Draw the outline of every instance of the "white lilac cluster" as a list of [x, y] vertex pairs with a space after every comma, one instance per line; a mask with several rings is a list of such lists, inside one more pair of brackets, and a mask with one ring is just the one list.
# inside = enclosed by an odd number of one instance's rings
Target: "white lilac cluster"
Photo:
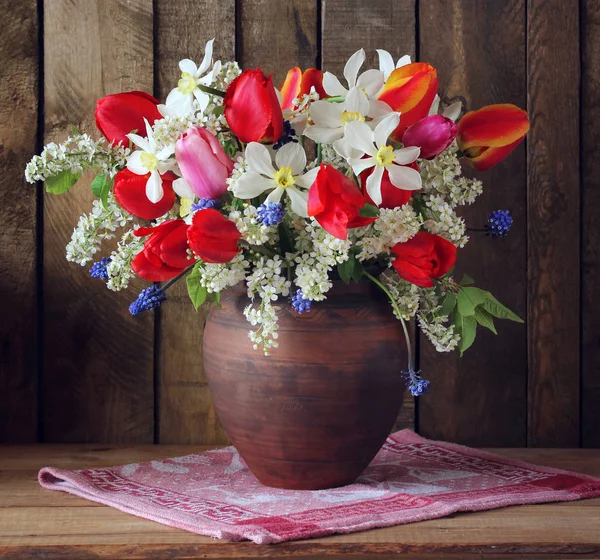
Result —
[[225, 91], [232, 81], [241, 74], [241, 70], [237, 62], [233, 61], [229, 61], [221, 65], [220, 71], [215, 76], [211, 86], [221, 91]]
[[358, 260], [363, 261], [376, 258], [383, 253], [389, 253], [391, 248], [398, 243], [405, 242], [417, 234], [421, 226], [420, 218], [409, 203], [393, 209], [380, 209], [379, 218], [371, 225], [356, 231], [356, 243], [360, 250], [357, 256]]
[[229, 219], [233, 221], [244, 239], [251, 245], [262, 245], [270, 241], [277, 242], [277, 228], [272, 226], [267, 226], [260, 221], [257, 216], [257, 208], [250, 204], [244, 204], [243, 210], [232, 210], [229, 214]]
[[194, 114], [183, 116], [166, 116], [161, 119], [155, 121], [152, 127], [153, 131], [153, 137], [157, 144], [162, 147], [167, 146], [174, 145], [181, 134], [193, 126], [200, 126], [202, 122], [202, 114]]
[[407, 321], [414, 317], [419, 309], [420, 297], [420, 289], [415, 285], [408, 282], [403, 279], [392, 269], [388, 269], [381, 274], [379, 279], [389, 291], [397, 305], [400, 312], [400, 317], [394, 305], [392, 305], [393, 310], [396, 317]]
[[424, 226], [427, 231], [445, 238], [461, 248], [465, 246], [469, 238], [466, 234], [466, 224], [463, 218], [459, 217], [454, 211], [451, 205], [440, 196], [425, 195], [423, 198], [426, 205], [426, 213], [427, 217], [424, 222]]
[[231, 262], [223, 264], [216, 264], [202, 263], [197, 266], [199, 277], [200, 286], [205, 287], [208, 293], [218, 293], [238, 284], [245, 279], [250, 264], [241, 252]]
[[291, 281], [285, 278], [282, 274], [284, 267], [287, 271], [287, 264], [278, 256], [268, 257], [260, 256], [253, 264], [253, 271], [246, 279], [248, 293], [248, 297], [253, 298], [257, 296], [264, 300], [276, 301], [280, 295], [285, 297], [289, 295], [291, 285]]
[[422, 188], [423, 193], [434, 196], [438, 195], [444, 197], [452, 207], [472, 204], [483, 191], [482, 182], [476, 179], [470, 179], [463, 176], [460, 162], [458, 158], [456, 144], [432, 160], [419, 160]]
[[249, 331], [249, 337], [255, 350], [262, 348], [267, 357], [271, 348], [277, 348], [278, 328], [277, 307], [273, 305], [270, 300], [261, 300], [259, 304], [250, 304], [244, 310], [244, 315], [249, 323], [254, 327], [258, 326], [257, 329]]
[[114, 238], [116, 230], [124, 226], [134, 218], [118, 205], [113, 195], [109, 192], [106, 208], [99, 199], [93, 201], [92, 212], [81, 216], [69, 242], [66, 248], [66, 257], [68, 261], [77, 263], [84, 266], [91, 261], [100, 248], [102, 241]]
[[[460, 336], [455, 330], [454, 325], [449, 323], [449, 317], [442, 314], [442, 303], [447, 292], [442, 288], [439, 294], [433, 290], [419, 289], [420, 293], [420, 307], [417, 315], [417, 319], [420, 329], [424, 333], [434, 346], [438, 352], [449, 352], [455, 350], [460, 341]], [[453, 283], [451, 277], [448, 283]]]
[[30, 184], [39, 181], [43, 181], [67, 171], [77, 175], [88, 169], [98, 173], [104, 173], [113, 176], [124, 167], [130, 150], [121, 146], [112, 146], [103, 138], [94, 141], [88, 134], [78, 134], [59, 144], [53, 142], [48, 144], [39, 156], [34, 156], [26, 166], [25, 175], [26, 179]]
[[111, 253], [109, 262], [106, 268], [108, 277], [107, 282], [107, 287], [113, 291], [119, 291], [127, 288], [130, 281], [135, 275], [131, 267], [131, 263], [134, 257], [143, 249], [144, 241], [144, 237], [139, 237], [134, 234], [134, 229], [129, 229], [123, 235], [117, 245], [117, 248]]

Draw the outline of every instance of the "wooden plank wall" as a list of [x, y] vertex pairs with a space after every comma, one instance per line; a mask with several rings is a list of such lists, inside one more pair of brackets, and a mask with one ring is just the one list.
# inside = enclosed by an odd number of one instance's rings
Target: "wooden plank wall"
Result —
[[369, 0], [44, 0], [0, 1], [4, 19], [0, 53], [0, 441], [13, 441], [212, 444], [228, 442], [214, 411], [202, 370], [201, 339], [206, 310], [194, 314], [183, 287], [175, 288], [161, 311], [132, 319], [126, 307], [144, 284], [135, 281], [127, 292], [113, 293], [89, 278], [86, 269], [64, 262], [64, 249], [79, 215], [90, 206], [91, 194], [84, 184], [58, 199], [23, 182], [23, 167], [44, 142], [65, 139], [73, 125], [94, 135], [93, 110], [96, 98], [115, 92], [140, 88], [163, 98], [176, 83], [180, 58], [201, 59], [206, 40], [215, 37], [215, 58], [236, 58], [245, 69], [260, 66], [280, 84], [291, 65], [314, 66], [340, 73], [347, 58], [360, 47], [367, 49], [370, 64], [376, 63], [375, 48], [387, 48], [395, 58], [407, 53], [438, 68], [441, 96], [447, 100], [460, 97], [469, 109], [496, 102], [511, 102], [527, 109], [533, 126], [528, 139], [508, 160], [483, 175], [485, 194], [463, 214], [474, 227], [480, 227], [490, 210], [509, 208], [516, 221], [507, 240], [474, 239], [460, 255], [460, 266], [527, 320], [525, 325], [501, 323], [498, 338], [485, 331], [464, 358], [435, 353], [424, 339], [416, 342], [421, 369], [432, 382], [432, 392], [415, 403], [408, 397], [396, 427], [413, 427], [426, 436], [486, 446], [600, 446], [600, 251], [600, 166], [597, 151], [600, 140], [600, 0]]

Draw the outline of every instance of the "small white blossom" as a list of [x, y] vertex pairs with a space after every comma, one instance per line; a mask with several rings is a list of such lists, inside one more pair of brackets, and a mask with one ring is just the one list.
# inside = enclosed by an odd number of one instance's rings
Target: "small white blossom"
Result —
[[427, 209], [427, 218], [424, 223], [425, 228], [431, 233], [439, 235], [450, 241], [461, 248], [465, 246], [469, 239], [466, 233], [466, 225], [463, 219], [458, 217], [450, 205], [440, 196], [424, 196]]
[[135, 275], [131, 267], [131, 263], [133, 259], [143, 248], [145, 238], [136, 236], [133, 232], [133, 228], [125, 232], [118, 244], [116, 250], [111, 253], [110, 257], [111, 261], [107, 266], [107, 271], [108, 275], [107, 286], [110, 290], [119, 291], [128, 287], [130, 281]]
[[259, 326], [256, 330], [249, 332], [249, 337], [255, 349], [262, 348], [267, 357], [271, 348], [277, 348], [278, 328], [277, 308], [271, 304], [270, 300], [261, 300], [259, 305], [252, 304], [247, 306], [244, 310], [244, 314], [249, 323], [253, 326]]
[[253, 299], [256, 295], [263, 300], [276, 301], [279, 295], [288, 296], [291, 284], [281, 273], [286, 265], [279, 256], [274, 256], [269, 258], [262, 256], [254, 263], [253, 272], [246, 279], [248, 293], [248, 297]]
[[246, 269], [251, 265], [240, 252], [231, 262], [222, 264], [215, 264], [203, 263], [197, 267], [200, 286], [206, 288], [209, 293], [218, 293], [238, 284], [245, 279], [246, 273]]
[[249, 204], [244, 204], [243, 211], [233, 210], [229, 213], [229, 219], [233, 221], [245, 240], [252, 245], [262, 245], [268, 242], [276, 242], [277, 238], [277, 226], [268, 226], [262, 223], [257, 217], [257, 208]]

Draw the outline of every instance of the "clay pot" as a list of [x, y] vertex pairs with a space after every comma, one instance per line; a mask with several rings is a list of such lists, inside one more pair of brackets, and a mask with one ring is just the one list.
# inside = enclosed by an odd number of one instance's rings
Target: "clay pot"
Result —
[[406, 368], [406, 345], [399, 322], [394, 317], [389, 302], [370, 281], [366, 280], [348, 285], [337, 281], [324, 302], [313, 303], [311, 312], [300, 315], [295, 313], [287, 301], [280, 302], [278, 347], [266, 358], [261, 350], [254, 350], [248, 336], [251, 327], [242, 313], [249, 302], [242, 284], [221, 295], [222, 309], [213, 306], [208, 317], [204, 337], [204, 366], [218, 416], [232, 442], [258, 480], [267, 486], [290, 489], [325, 489], [353, 483], [378, 452], [392, 428], [402, 403], [405, 385], [400, 372]]

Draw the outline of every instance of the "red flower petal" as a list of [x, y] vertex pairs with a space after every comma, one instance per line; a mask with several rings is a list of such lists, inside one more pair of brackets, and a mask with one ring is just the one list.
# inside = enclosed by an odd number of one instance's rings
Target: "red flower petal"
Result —
[[171, 209], [176, 200], [176, 196], [172, 188], [172, 183], [176, 177], [171, 173], [167, 173], [162, 176], [163, 182], [164, 196], [159, 202], [155, 203], [150, 202], [146, 195], [146, 184], [149, 174], [145, 175], [137, 175], [126, 168], [115, 175], [114, 186], [114, 194], [118, 204], [128, 212], [136, 216], [146, 220], [152, 220], [164, 215]]

